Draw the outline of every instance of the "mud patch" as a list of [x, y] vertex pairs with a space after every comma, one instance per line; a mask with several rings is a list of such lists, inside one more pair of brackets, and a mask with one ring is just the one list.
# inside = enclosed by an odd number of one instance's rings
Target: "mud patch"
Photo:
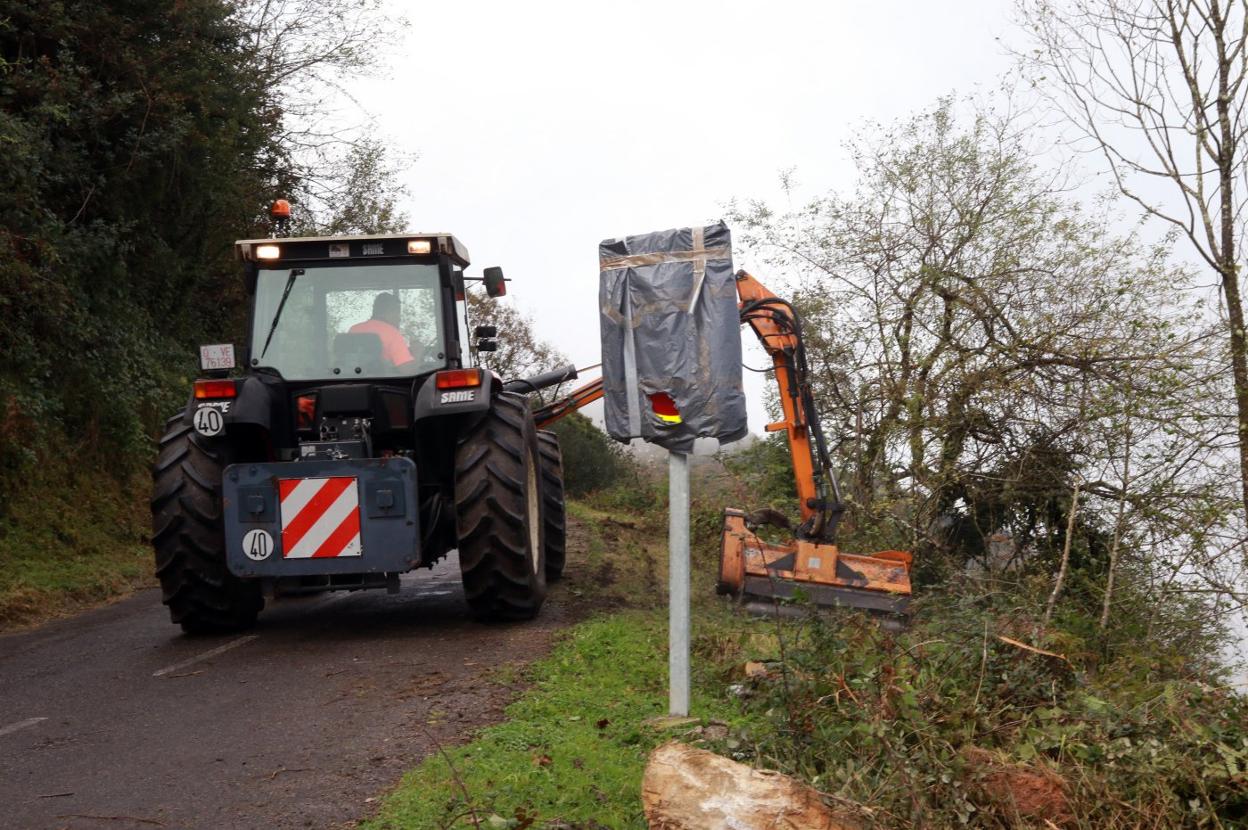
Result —
[[1059, 827], [1072, 826], [1074, 821], [1064, 779], [1050, 770], [1027, 765], [1001, 762], [991, 753], [977, 747], [965, 747], [961, 753], [968, 765], [968, 790], [1001, 807], [1012, 817], [1016, 814], [1021, 817], [1045, 820]]

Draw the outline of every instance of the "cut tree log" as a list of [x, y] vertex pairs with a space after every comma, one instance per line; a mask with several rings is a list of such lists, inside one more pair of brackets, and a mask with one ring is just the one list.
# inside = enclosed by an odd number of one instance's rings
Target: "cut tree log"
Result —
[[830, 809], [816, 790], [786, 775], [771, 771], [757, 770], [710, 752], [672, 741], [659, 746], [651, 753], [644, 775], [642, 789], [644, 811], [651, 830], [859, 830], [859, 824], [847, 816]]

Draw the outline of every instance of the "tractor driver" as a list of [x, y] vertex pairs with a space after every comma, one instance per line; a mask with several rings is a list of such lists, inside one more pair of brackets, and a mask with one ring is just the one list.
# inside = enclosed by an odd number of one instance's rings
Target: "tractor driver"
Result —
[[382, 293], [375, 296], [371, 319], [352, 325], [348, 332], [352, 334], [374, 334], [380, 339], [382, 346], [382, 357], [388, 362], [394, 365], [400, 373], [412, 372], [416, 370], [418, 364], [398, 327], [400, 320], [401, 305], [398, 296], [393, 293]]

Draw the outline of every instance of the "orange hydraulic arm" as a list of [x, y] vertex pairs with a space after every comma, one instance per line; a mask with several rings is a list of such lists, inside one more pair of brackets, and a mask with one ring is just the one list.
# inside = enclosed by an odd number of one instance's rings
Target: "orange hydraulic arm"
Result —
[[567, 396], [537, 409], [534, 413], [536, 424], [539, 429], [544, 428], [572, 412], [602, 398], [604, 394], [603, 383], [600, 377], [577, 388]]
[[801, 589], [818, 605], [844, 605], [890, 614], [905, 614], [911, 590], [909, 572], [912, 556], [903, 551], [884, 551], [868, 555], [842, 553], [833, 539], [843, 508], [809, 384], [800, 318], [788, 302], [779, 298], [750, 274], [742, 270], [735, 275], [741, 321], [749, 324], [772, 359], [784, 420], [766, 426], [767, 432], [786, 430], [802, 519], [792, 543], [769, 544], [753, 532], [753, 518], [738, 509], [725, 509], [718, 590], [755, 601], [793, 597]]
[[[741, 321], [751, 326], [773, 363], [784, 419], [766, 426], [768, 432], [786, 430], [791, 456], [802, 524], [800, 531], [806, 538], [820, 539], [833, 533], [841, 511], [838, 488], [824, 447], [809, 385], [804, 378], [805, 358], [801, 341], [800, 321], [787, 301], [782, 300], [746, 271], [740, 270], [736, 276]], [[833, 499], [829, 501], [829, 488]]]

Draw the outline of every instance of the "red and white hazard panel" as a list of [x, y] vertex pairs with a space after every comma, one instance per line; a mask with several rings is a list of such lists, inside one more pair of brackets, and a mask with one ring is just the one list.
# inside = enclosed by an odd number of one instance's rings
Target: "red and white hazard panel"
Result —
[[356, 477], [328, 477], [323, 478], [279, 479], [280, 510], [283, 558], [326, 558], [358, 556], [362, 555], [358, 486]]

